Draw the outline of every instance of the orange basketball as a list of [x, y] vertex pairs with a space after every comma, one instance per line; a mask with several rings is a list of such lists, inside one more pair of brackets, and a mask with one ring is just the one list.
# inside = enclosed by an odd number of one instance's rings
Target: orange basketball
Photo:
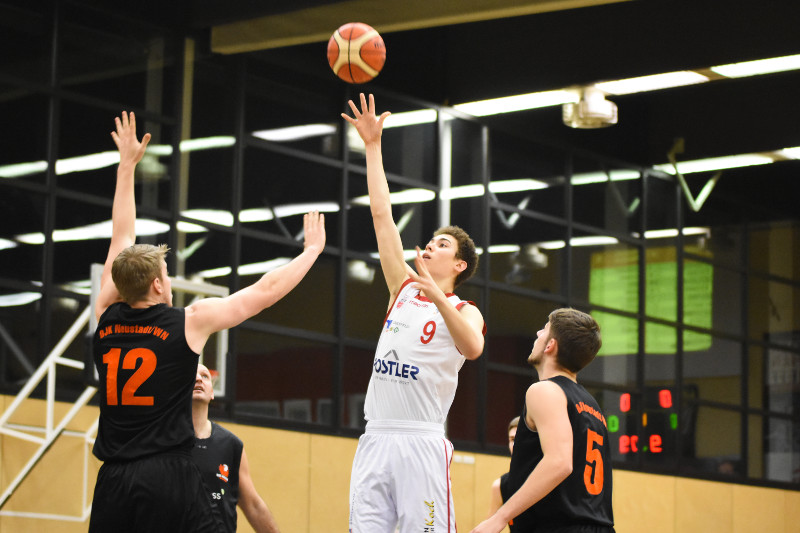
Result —
[[386, 52], [383, 40], [376, 30], [364, 23], [355, 22], [342, 25], [333, 34], [328, 42], [327, 55], [329, 64], [336, 75], [343, 80], [352, 84], [359, 84], [368, 82], [378, 75], [385, 63]]

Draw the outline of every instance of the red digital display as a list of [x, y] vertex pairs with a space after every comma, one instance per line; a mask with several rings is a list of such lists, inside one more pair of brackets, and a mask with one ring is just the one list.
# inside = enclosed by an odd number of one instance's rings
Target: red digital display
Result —
[[619, 414], [610, 414], [607, 420], [610, 436], [618, 438], [618, 454], [625, 455], [642, 453], [653, 454], [661, 454], [665, 452], [665, 444], [668, 450], [674, 445], [675, 433], [677, 426], [677, 415], [674, 411], [674, 407], [672, 390], [667, 388], [648, 390], [645, 395], [645, 409], [637, 411], [630, 393], [621, 393], [619, 399]]

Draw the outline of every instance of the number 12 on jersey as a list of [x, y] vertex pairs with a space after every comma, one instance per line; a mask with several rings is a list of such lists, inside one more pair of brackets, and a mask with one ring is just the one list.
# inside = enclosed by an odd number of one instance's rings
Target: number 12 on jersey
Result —
[[[136, 370], [125, 383], [122, 389], [121, 398], [118, 398], [118, 376], [120, 359], [122, 351], [120, 348], [113, 348], [103, 356], [103, 364], [107, 365], [106, 380], [106, 403], [110, 406], [122, 405], [127, 406], [154, 406], [154, 396], [137, 396], [136, 391], [153, 373], [156, 367], [157, 357], [153, 351], [143, 348], [135, 348], [127, 352], [122, 359], [122, 368], [128, 370], [136, 369]], [[137, 368], [137, 364], [140, 359], [141, 363]]]

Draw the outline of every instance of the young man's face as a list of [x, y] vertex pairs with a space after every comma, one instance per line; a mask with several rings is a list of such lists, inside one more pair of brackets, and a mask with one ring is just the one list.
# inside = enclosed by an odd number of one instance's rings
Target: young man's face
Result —
[[464, 261], [461, 259], [457, 259], [458, 245], [456, 238], [448, 234], [441, 234], [432, 238], [426, 245], [422, 255], [428, 269], [432, 273], [436, 272], [442, 275], [450, 275], [459, 273], [454, 267]]
[[510, 453], [513, 454], [513, 450], [515, 438], [517, 431], [517, 426], [513, 426], [515, 427], [510, 428], [508, 434], [508, 444]]
[[208, 368], [202, 364], [198, 364], [194, 389], [193, 390], [193, 401], [199, 401], [207, 404], [214, 398], [212, 378], [211, 373]]
[[535, 367], [541, 363], [543, 359], [546, 346], [550, 339], [550, 324], [549, 319], [545, 326], [537, 332], [537, 338], [534, 343], [532, 350], [527, 360], [529, 364]]

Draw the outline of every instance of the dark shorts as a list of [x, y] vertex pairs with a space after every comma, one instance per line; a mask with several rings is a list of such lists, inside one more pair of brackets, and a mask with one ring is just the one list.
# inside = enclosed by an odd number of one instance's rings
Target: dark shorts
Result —
[[611, 533], [615, 533], [614, 527], [595, 524], [574, 524], [572, 525], [564, 525], [535, 529], [536, 533]]
[[89, 529], [90, 533], [162, 532], [166, 533], [187, 532], [195, 533], [216, 532], [221, 529], [211, 503], [205, 492], [200, 472], [189, 455], [161, 454], [130, 462], [118, 463], [104, 463], [99, 470], [94, 493]]

